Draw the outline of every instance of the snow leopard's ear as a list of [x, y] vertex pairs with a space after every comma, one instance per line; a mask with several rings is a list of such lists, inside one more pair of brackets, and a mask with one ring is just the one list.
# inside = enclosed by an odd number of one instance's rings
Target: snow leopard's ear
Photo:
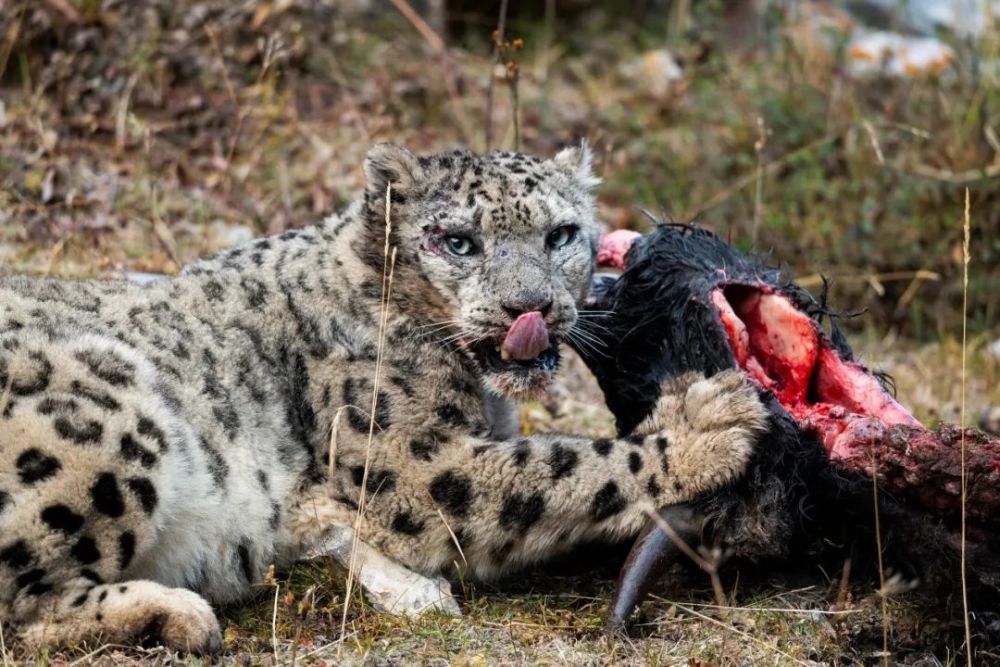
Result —
[[422, 178], [422, 171], [417, 157], [407, 149], [401, 146], [385, 143], [381, 143], [370, 147], [365, 160], [364, 169], [366, 180], [366, 190], [372, 197], [384, 200], [387, 187], [391, 183], [393, 192], [404, 193], [412, 189]]
[[556, 166], [570, 176], [585, 189], [590, 189], [597, 186], [602, 180], [593, 173], [592, 166], [592, 155], [585, 139], [581, 139], [580, 145], [564, 148], [551, 160]]

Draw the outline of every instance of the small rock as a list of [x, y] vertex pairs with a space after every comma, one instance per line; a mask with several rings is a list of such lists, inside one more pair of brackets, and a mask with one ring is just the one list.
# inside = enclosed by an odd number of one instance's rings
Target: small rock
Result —
[[940, 74], [948, 69], [955, 60], [955, 54], [951, 48], [938, 39], [930, 38], [910, 37], [896, 32], [857, 32], [849, 44], [847, 50], [848, 69], [854, 76], [861, 77], [880, 75], [908, 79]]
[[818, 629], [827, 635], [832, 638], [836, 638], [837, 634], [836, 630], [830, 622], [827, 615], [817, 610], [813, 610], [808, 616], [813, 622]]

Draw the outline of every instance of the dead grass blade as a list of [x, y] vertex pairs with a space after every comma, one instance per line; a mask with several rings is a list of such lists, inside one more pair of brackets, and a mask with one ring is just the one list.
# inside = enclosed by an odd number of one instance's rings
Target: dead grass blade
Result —
[[272, 630], [272, 646], [275, 658], [280, 664], [279, 655], [279, 647], [277, 635], [277, 623], [278, 605], [280, 589], [280, 583], [276, 582], [275, 585], [275, 594], [273, 606], [271, 630]]
[[963, 605], [963, 613], [967, 663], [968, 667], [973, 665], [970, 621], [967, 590], [966, 565], [966, 502], [967, 498], [966, 455], [966, 425], [967, 345], [967, 329], [970, 246], [970, 231], [971, 227], [969, 190], [966, 186], [963, 228], [963, 296], [962, 319], [961, 370], [960, 425], [961, 430], [960, 443], [961, 513], [960, 560], [960, 571]]
[[883, 664], [888, 667], [889, 652], [888, 647], [889, 623], [887, 598], [889, 593], [884, 575], [884, 567], [881, 534], [877, 474], [878, 460], [876, 447], [873, 440], [870, 444], [872, 456], [872, 484], [873, 504], [875, 523], [875, 535], [880, 586], [879, 592], [881, 608], [881, 616], [883, 648], [882, 652]]
[[69, 663], [67, 667], [76, 667], [79, 665], [89, 665], [94, 664], [94, 658], [100, 654], [110, 650], [115, 650], [122, 649], [126, 650], [135, 648], [129, 646], [114, 644], [103, 644], [77, 659]]
[[785, 607], [756, 607], [710, 604], [706, 603], [679, 602], [650, 594], [650, 598], [665, 604], [678, 606], [679, 605], [708, 609], [714, 609], [746, 613], [754, 613], [758, 612], [834, 616], [840, 616], [862, 613], [866, 610], [859, 609], [824, 610], [820, 609]]
[[439, 516], [444, 524], [466, 567], [468, 567], [468, 562], [460, 543], [456, 535], [444, 516], [440, 508], [437, 511]]
[[[379, 324], [374, 377], [372, 383], [372, 398], [362, 478], [359, 493], [358, 506], [353, 531], [341, 626], [341, 636], [346, 633], [347, 621], [353, 584], [357, 563], [357, 554], [360, 537], [362, 517], [366, 508], [368, 474], [369, 476], [371, 450], [376, 426], [375, 419], [378, 404], [383, 356], [396, 253], [395, 247], [390, 251], [391, 229], [391, 183], [386, 187], [385, 208], [385, 237], [383, 257], [383, 274], [381, 304], [381, 315]], [[342, 656], [343, 643], [338, 648], [338, 660]]]
[[870, 121], [864, 120], [862, 124], [868, 135], [872, 147], [880, 166], [884, 166], [886, 162], [876, 131]]
[[68, 240], [66, 235], [60, 235], [59, 239], [53, 245], [47, 254], [47, 260], [45, 269], [43, 275], [48, 276], [52, 275], [53, 270], [60, 259], [63, 255], [67, 241]]
[[119, 100], [116, 111], [115, 130], [115, 149], [118, 153], [122, 153], [127, 148], [128, 140], [128, 118], [132, 95], [139, 78], [137, 74], [132, 74], [127, 81], [125, 88]]
[[4, 634], [4, 624], [2, 620], [0, 620], [0, 657], [2, 657], [4, 667], [8, 667], [11, 663], [10, 658], [7, 651]]
[[169, 226], [165, 224], [160, 214], [158, 193], [154, 190], [152, 196], [153, 230], [154, 234], [175, 266], [174, 271], [180, 270], [184, 265], [181, 260], [178, 253], [176, 240], [173, 235]]
[[950, 184], [961, 185], [1000, 177], [1000, 162], [980, 169], [973, 169], [957, 172], [937, 168], [922, 164], [905, 165], [896, 163], [889, 163], [890, 168], [898, 172], [922, 177]]
[[328, 475], [327, 479], [331, 482], [334, 478], [334, 474], [338, 444], [339, 427], [342, 415], [345, 410], [352, 406], [343, 406], [337, 410], [332, 421], [331, 426], [328, 454]]

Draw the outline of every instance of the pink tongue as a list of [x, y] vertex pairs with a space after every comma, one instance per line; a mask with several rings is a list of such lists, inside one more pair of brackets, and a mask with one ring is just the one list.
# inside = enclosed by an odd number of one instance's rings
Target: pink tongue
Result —
[[510, 327], [505, 339], [502, 344], [502, 350], [506, 355], [516, 360], [527, 361], [535, 358], [543, 351], [548, 348], [550, 343], [547, 327], [541, 313], [537, 311], [530, 311], [519, 316]]

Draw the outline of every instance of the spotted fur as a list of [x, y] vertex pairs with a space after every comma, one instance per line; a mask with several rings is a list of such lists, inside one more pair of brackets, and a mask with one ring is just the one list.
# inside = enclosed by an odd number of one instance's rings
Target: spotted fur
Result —
[[[598, 237], [587, 149], [569, 149], [548, 161], [510, 152], [477, 156], [462, 150], [419, 159], [400, 147], [373, 147], [366, 162], [367, 192], [342, 214], [317, 225], [250, 242], [189, 266], [180, 275], [152, 285], [0, 277], [0, 617], [34, 643], [159, 640], [178, 648], [211, 652], [221, 647], [219, 629], [208, 604], [234, 603], [250, 595], [272, 563], [282, 568], [317, 543], [331, 526], [352, 526], [363, 489], [368, 499], [360, 536], [372, 549], [421, 574], [441, 573], [464, 561], [475, 576], [491, 576], [553, 555], [584, 539], [625, 537], [639, 531], [645, 506], [682, 500], [726, 484], [741, 474], [766, 416], [754, 392], [734, 374], [676, 379], [637, 436], [601, 441], [556, 433], [518, 438], [509, 400], [543, 392], [555, 370], [547, 365], [518, 373], [484, 364], [479, 346], [495, 342], [519, 311], [543, 309], [553, 337], [571, 336], [590, 276]], [[397, 251], [385, 327], [382, 373], [375, 392], [388, 192], [391, 244]], [[456, 255], [442, 244], [460, 232], [478, 252]], [[566, 243], [551, 244], [552, 231], [569, 226]]]

